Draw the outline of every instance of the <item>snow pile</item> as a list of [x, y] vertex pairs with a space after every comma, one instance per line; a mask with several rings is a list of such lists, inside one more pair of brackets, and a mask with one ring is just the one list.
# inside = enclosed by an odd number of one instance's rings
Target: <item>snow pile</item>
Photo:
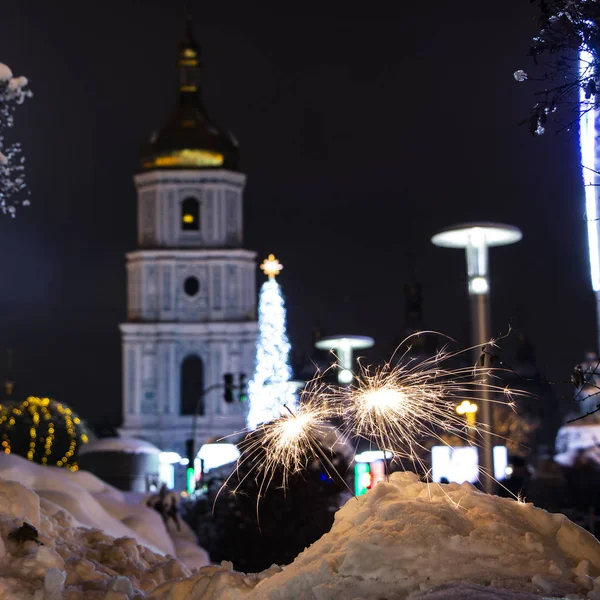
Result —
[[21, 104], [25, 98], [30, 94], [23, 89], [27, 86], [28, 82], [27, 78], [23, 76], [14, 77], [11, 69], [6, 64], [0, 63], [0, 82], [7, 82], [6, 97], [7, 100], [14, 100], [19, 104]]
[[0, 63], [0, 211], [15, 216], [17, 204], [28, 205], [29, 201], [27, 197], [22, 198], [22, 194], [26, 187], [24, 176], [24, 158], [21, 152], [21, 147], [19, 143], [7, 143], [4, 136], [7, 130], [14, 125], [14, 114], [16, 106], [23, 103], [25, 99], [32, 96], [31, 90], [27, 89], [28, 81], [26, 77], [14, 77], [12, 71], [7, 65]]
[[15, 481], [0, 480], [0, 599], [47, 600], [309, 600], [533, 600], [548, 596], [600, 600], [600, 542], [562, 515], [553, 515], [523, 503], [481, 493], [469, 484], [425, 485], [412, 473], [396, 473], [362, 497], [350, 499], [337, 514], [332, 530], [298, 556], [290, 566], [247, 575], [233, 571], [231, 563], [203, 567], [194, 574], [178, 560], [163, 551], [168, 546], [201, 566], [208, 560], [201, 548], [196, 555], [190, 530], [177, 531], [174, 523], [169, 523], [169, 536], [159, 515], [143, 506], [145, 495], [122, 493], [87, 473], [40, 466], [15, 456], [0, 455], [0, 477], [22, 481], [38, 493]]
[[[195, 536], [185, 523], [180, 522], [180, 530], [170, 524], [168, 529], [158, 513], [145, 505], [146, 495], [123, 492], [109, 485], [90, 473], [83, 471], [72, 472], [58, 467], [42, 466], [15, 455], [0, 454], [0, 478], [19, 482], [36, 493], [38, 497], [68, 512], [69, 516], [76, 525], [101, 530], [106, 536], [132, 538], [135, 542], [161, 554], [175, 556], [190, 568], [198, 568], [210, 563], [207, 553], [196, 544]], [[0, 494], [5, 483], [0, 482]], [[0, 504], [0, 516], [3, 509]]]
[[572, 523], [565, 516], [551, 514], [527, 504], [480, 493], [471, 484], [425, 485], [413, 473], [394, 473], [388, 483], [382, 482], [364, 496], [349, 500], [336, 515], [332, 530], [306, 550], [290, 565], [281, 569], [274, 567], [262, 574], [248, 575], [233, 572], [230, 564], [205, 568], [186, 580], [162, 584], [148, 596], [153, 599], [227, 600], [232, 599], [262, 600], [296, 598], [320, 600], [360, 600], [419, 598], [530, 598], [529, 594], [600, 600], [600, 544], [592, 535]]
[[103, 438], [92, 441], [78, 448], [78, 455], [100, 452], [121, 452], [131, 454], [148, 454], [157, 455], [161, 452], [159, 448], [147, 441], [134, 438], [120, 437], [112, 437], [110, 438]]
[[[0, 488], [0, 599], [64, 600], [121, 600], [141, 598], [158, 584], [170, 578], [190, 576], [190, 571], [177, 559], [155, 553], [128, 537], [115, 539], [98, 530], [80, 527], [73, 517], [60, 507], [49, 500], [42, 498], [18, 482], [2, 481]], [[37, 529], [38, 540], [35, 535], [18, 536], [25, 523]]]

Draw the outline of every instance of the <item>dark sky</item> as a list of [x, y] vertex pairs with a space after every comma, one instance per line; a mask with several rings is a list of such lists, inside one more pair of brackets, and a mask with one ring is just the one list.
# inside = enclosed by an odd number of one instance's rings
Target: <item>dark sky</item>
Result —
[[[535, 26], [533, 9], [527, 0], [488, 3], [480, 0], [361, 4], [356, 13], [345, 3], [299, 4], [233, 1], [195, 4], [196, 35], [205, 52], [204, 96], [211, 115], [239, 137], [248, 182], [245, 197], [245, 245], [262, 256], [274, 251], [286, 266], [279, 280], [286, 294], [291, 342], [299, 350], [309, 350], [313, 324], [318, 323], [329, 333], [343, 331], [376, 337], [373, 360], [388, 357], [404, 325], [403, 285], [409, 279], [409, 252], [415, 253], [418, 278], [423, 283], [425, 326], [468, 341], [468, 309], [463, 251], [434, 248], [429, 237], [443, 226], [471, 220], [495, 220], [518, 225], [525, 233], [522, 243], [491, 251], [493, 330], [504, 331], [518, 311], [536, 348], [540, 367], [549, 378], [566, 378], [573, 364], [596, 345], [595, 301], [589, 283], [583, 201], [575, 134], [533, 138], [518, 124], [531, 105], [531, 89], [511, 78], [515, 68], [531, 68], [526, 55]], [[136, 201], [132, 178], [138, 166], [138, 147], [167, 116], [176, 99], [176, 51], [183, 29], [183, 2], [163, 0], [108, 0], [93, 2], [4, 2], [0, 24], [0, 60], [28, 77], [36, 96], [19, 109], [14, 133], [24, 144], [32, 206], [19, 211], [17, 219], [0, 218], [0, 377], [4, 377], [4, 348], [15, 347], [18, 394], [50, 395], [73, 405], [84, 417], [119, 419], [121, 364], [118, 324], [125, 316], [125, 252], [136, 247]]]

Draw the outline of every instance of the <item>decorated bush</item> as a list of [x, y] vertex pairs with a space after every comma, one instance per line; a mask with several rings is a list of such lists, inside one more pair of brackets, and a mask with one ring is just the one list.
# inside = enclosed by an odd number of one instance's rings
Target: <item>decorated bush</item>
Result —
[[87, 443], [88, 439], [86, 430], [80, 418], [67, 406], [48, 398], [29, 397], [21, 402], [11, 402], [0, 405], [0, 444], [5, 454], [15, 453], [37, 463], [65, 467], [71, 470], [77, 470], [78, 466], [74, 458], [78, 445]]

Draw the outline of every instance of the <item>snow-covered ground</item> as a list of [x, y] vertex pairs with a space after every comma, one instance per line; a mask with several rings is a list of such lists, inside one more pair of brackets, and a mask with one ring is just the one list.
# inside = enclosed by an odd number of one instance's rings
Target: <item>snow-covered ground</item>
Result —
[[[469, 484], [425, 485], [412, 473], [394, 473], [388, 483], [380, 483], [364, 496], [349, 500], [337, 514], [332, 530], [305, 551], [290, 566], [251, 576], [231, 572], [230, 566], [208, 567], [182, 582], [168, 582], [158, 587], [149, 597], [158, 600], [164, 598], [270, 600], [296, 598], [320, 600], [359, 600], [422, 598], [437, 600], [452, 598], [528, 598], [532, 595], [600, 599], [600, 545], [596, 539], [561, 515], [552, 515], [531, 505], [480, 493]], [[494, 591], [487, 586], [507, 591]]]
[[[123, 494], [88, 473], [39, 466], [18, 457], [0, 455], [0, 599], [47, 600], [135, 600], [284, 600], [531, 600], [547, 597], [600, 599], [600, 542], [561, 515], [553, 515], [527, 504], [480, 493], [468, 484], [439, 486], [420, 483], [414, 474], [393, 474], [388, 483], [380, 483], [364, 496], [350, 499], [338, 513], [331, 531], [305, 551], [288, 567], [275, 567], [258, 574], [235, 573], [229, 564], [206, 566], [193, 573], [171, 554], [200, 565], [207, 557], [194, 543], [190, 531], [178, 536], [174, 528], [168, 536], [160, 516], [144, 506], [142, 495]], [[38, 529], [40, 541], [13, 538], [24, 522]]]
[[160, 449], [147, 441], [135, 438], [121, 437], [112, 437], [108, 438], [102, 438], [91, 441], [84, 445], [81, 445], [78, 449], [78, 456], [96, 452], [107, 452], [112, 451], [136, 454], [160, 454]]
[[[179, 532], [172, 521], [166, 527], [159, 513], [145, 505], [145, 495], [121, 492], [85, 471], [74, 472], [56, 467], [44, 467], [14, 455], [0, 454], [0, 531], [6, 552], [0, 565], [0, 598], [46, 598], [42, 595], [31, 595], [44, 588], [45, 568], [60, 568], [66, 575], [66, 584], [74, 588], [63, 598], [104, 598], [111, 585], [128, 586], [129, 596], [114, 596], [114, 600], [139, 597], [142, 590], [148, 591], [167, 578], [190, 575], [190, 571], [209, 564], [208, 554], [196, 544], [195, 536], [184, 522]], [[28, 541], [24, 547], [8, 539], [8, 534], [25, 521], [38, 529], [43, 546]], [[114, 580], [119, 574], [127, 577], [130, 583]], [[16, 595], [21, 586], [29, 595]], [[19, 582], [27, 573], [27, 567], [32, 570], [26, 580]], [[4, 546], [0, 542], [0, 556]], [[17, 584], [9, 583], [16, 577]]]

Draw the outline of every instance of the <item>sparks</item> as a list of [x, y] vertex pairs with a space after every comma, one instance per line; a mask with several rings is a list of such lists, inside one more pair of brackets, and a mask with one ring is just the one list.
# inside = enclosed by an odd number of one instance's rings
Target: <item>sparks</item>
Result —
[[[353, 384], [346, 388], [329, 388], [329, 404], [342, 422], [341, 435], [343, 439], [351, 440], [362, 437], [380, 450], [390, 452], [396, 462], [407, 459], [424, 468], [421, 457], [427, 450], [424, 444], [429, 439], [435, 439], [444, 444], [448, 444], [444, 437], [453, 436], [471, 445], [483, 429], [474, 420], [477, 403], [490, 396], [489, 402], [514, 406], [513, 396], [526, 394], [493, 383], [500, 375], [499, 370], [481, 366], [452, 368], [446, 365], [461, 355], [468, 353], [473, 349], [452, 352], [446, 346], [434, 356], [421, 361], [408, 358], [408, 349], [393, 366], [390, 362], [376, 369], [361, 366]], [[469, 419], [465, 419], [459, 407], [467, 404], [472, 407]], [[400, 347], [407, 347], [415, 334], [405, 340]]]
[[[241, 453], [237, 465], [245, 465], [246, 472], [234, 492], [248, 476], [254, 476], [259, 483], [259, 498], [274, 481], [277, 474], [281, 476], [281, 485], [286, 488], [289, 477], [306, 469], [311, 461], [318, 460], [330, 476], [335, 476], [345, 483], [324, 448], [333, 449], [336, 444], [355, 443], [357, 439], [367, 440], [375, 448], [388, 454], [401, 466], [404, 459], [411, 461], [415, 469], [427, 474], [428, 470], [422, 457], [429, 451], [427, 444], [433, 439], [449, 446], [448, 438], [458, 438], [462, 444], [473, 445], [484, 427], [474, 420], [478, 404], [484, 401], [515, 408], [514, 396], [527, 396], [526, 392], [495, 384], [505, 369], [490, 368], [480, 365], [451, 368], [452, 360], [462, 361], [474, 348], [452, 352], [447, 345], [433, 356], [420, 361], [409, 357], [411, 339], [424, 333], [440, 335], [434, 332], [420, 332], [409, 337], [398, 347], [407, 349], [395, 364], [389, 363], [377, 368], [359, 366], [352, 385], [342, 387], [324, 384], [326, 371], [307, 384], [301, 395], [296, 411], [289, 409], [279, 418], [262, 424], [239, 444]], [[334, 444], [323, 444], [323, 439], [334, 432]]]
[[245, 463], [250, 467], [244, 478], [252, 474], [260, 481], [259, 488], [261, 494], [271, 485], [277, 473], [281, 472], [281, 484], [285, 489], [290, 476], [302, 471], [308, 466], [309, 462], [318, 458], [327, 463], [328, 459], [320, 445], [321, 441], [331, 428], [328, 422], [331, 416], [319, 393], [310, 387], [302, 393], [301, 402], [294, 413], [288, 406], [281, 417], [267, 423], [263, 423], [254, 431], [248, 434], [239, 445], [241, 454], [238, 460], [238, 467]]

